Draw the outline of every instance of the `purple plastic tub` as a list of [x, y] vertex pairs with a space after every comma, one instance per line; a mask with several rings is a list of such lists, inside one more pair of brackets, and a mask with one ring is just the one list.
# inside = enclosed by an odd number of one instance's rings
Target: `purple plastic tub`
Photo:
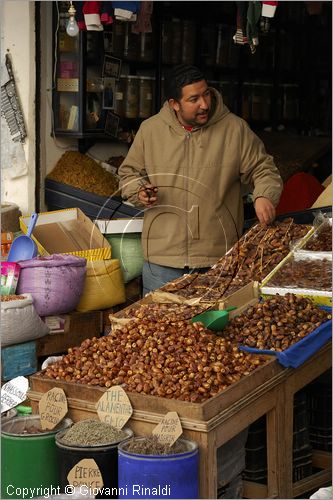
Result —
[[45, 316], [62, 314], [70, 312], [76, 308], [83, 290], [86, 270], [86, 259], [71, 255], [57, 254], [44, 257], [39, 257], [29, 260], [19, 262], [21, 269], [16, 294], [31, 293], [34, 300], [34, 305], [37, 312], [40, 316]]

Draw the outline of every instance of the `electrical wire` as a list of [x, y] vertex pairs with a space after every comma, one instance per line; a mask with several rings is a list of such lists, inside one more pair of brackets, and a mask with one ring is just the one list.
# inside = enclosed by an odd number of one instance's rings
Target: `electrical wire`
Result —
[[60, 14], [59, 9], [58, 0], [54, 3], [56, 4], [57, 14], [57, 22], [56, 29], [54, 35], [55, 44], [54, 45], [54, 63], [53, 70], [52, 79], [51, 92], [51, 103], [47, 93], [46, 92], [47, 102], [50, 110], [51, 118], [51, 135], [55, 145], [58, 149], [65, 150], [72, 150], [72, 146], [64, 146], [59, 144], [55, 134], [55, 119], [52, 100], [53, 98], [53, 92], [56, 88], [56, 81], [58, 58], [58, 35], [60, 24]]

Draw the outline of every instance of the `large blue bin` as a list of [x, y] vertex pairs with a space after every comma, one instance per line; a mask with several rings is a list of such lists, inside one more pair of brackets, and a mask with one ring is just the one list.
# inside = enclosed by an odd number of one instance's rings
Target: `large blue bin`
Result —
[[[190, 440], [180, 439], [180, 442], [185, 443], [188, 451], [182, 453], [170, 455], [145, 455], [128, 452], [127, 449], [129, 442], [122, 443], [118, 447], [118, 494], [120, 499], [131, 498], [144, 498], [195, 499], [199, 498], [199, 485], [198, 481], [199, 463], [198, 444]], [[144, 437], [134, 438], [136, 440], [144, 440]]]

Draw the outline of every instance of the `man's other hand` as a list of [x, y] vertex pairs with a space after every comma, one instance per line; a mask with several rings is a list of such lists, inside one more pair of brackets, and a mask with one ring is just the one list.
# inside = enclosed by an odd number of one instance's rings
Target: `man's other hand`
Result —
[[275, 209], [273, 205], [269, 199], [264, 197], [259, 197], [255, 199], [254, 206], [256, 214], [256, 215], [260, 223], [268, 225], [269, 224], [274, 221], [276, 213]]

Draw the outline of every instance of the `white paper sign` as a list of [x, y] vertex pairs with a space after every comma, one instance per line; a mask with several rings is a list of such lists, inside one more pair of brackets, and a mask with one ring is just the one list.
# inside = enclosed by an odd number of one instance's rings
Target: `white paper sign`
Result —
[[5, 412], [23, 402], [27, 398], [26, 394], [28, 390], [29, 384], [28, 379], [22, 376], [20, 376], [13, 379], [2, 386], [1, 391], [1, 413]]

